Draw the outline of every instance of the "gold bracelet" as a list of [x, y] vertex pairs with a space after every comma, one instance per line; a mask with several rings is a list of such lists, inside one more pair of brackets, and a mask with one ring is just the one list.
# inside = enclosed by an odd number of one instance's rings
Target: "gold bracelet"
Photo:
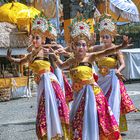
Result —
[[124, 58], [124, 55], [123, 54], [119, 54], [120, 59], [121, 58]]
[[55, 60], [53, 61], [57, 62], [59, 58], [60, 57], [56, 55], [55, 58]]
[[74, 53], [70, 53], [70, 58], [75, 58], [74, 55]]
[[95, 61], [98, 61], [99, 59], [99, 58], [97, 54], [95, 54]]

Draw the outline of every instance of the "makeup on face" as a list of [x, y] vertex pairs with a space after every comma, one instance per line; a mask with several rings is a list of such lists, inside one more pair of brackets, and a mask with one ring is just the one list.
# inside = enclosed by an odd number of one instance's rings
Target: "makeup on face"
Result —
[[85, 48], [87, 46], [86, 43], [80, 43], [80, 42], [75, 45], [79, 48], [83, 47], [81, 48]]
[[46, 38], [45, 44], [51, 44], [51, 42], [52, 40], [48, 38]]
[[38, 40], [42, 37], [38, 36], [32, 36], [33, 41], [34, 39], [37, 40]]
[[105, 35], [101, 37], [104, 39], [110, 39], [112, 37], [109, 35]]
[[32, 37], [32, 42], [34, 47], [37, 48], [40, 46], [41, 46], [42, 42], [42, 37], [38, 34], [33, 34]]

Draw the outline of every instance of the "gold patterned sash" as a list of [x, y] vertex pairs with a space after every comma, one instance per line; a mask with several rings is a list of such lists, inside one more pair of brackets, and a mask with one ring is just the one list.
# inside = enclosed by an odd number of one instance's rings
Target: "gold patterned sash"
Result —
[[81, 90], [82, 89], [84, 85], [94, 85], [94, 79], [92, 77], [91, 79], [85, 80], [76, 80], [73, 82], [72, 89], [77, 92]]

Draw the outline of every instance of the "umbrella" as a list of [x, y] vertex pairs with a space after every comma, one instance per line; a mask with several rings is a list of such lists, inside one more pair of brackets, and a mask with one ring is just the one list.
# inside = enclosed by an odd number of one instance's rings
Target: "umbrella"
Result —
[[130, 0], [110, 0], [110, 9], [119, 16], [124, 17], [122, 18], [126, 18], [131, 21], [136, 22], [140, 22], [140, 15], [138, 10], [135, 4]]
[[29, 7], [21, 3], [17, 2], [11, 2], [13, 3], [8, 3], [3, 5], [3, 6], [0, 7], [0, 21], [3, 22], [7, 22], [15, 24], [17, 24], [19, 29], [21, 30], [25, 30], [30, 31], [30, 25], [32, 21], [33, 18], [41, 12], [39, 11], [33, 7]]
[[7, 3], [1, 6], [0, 9], [0, 22], [8, 22], [16, 24], [16, 23], [17, 19], [16, 21], [17, 14], [20, 10], [29, 8], [25, 5], [18, 2], [13, 2], [11, 3]]
[[[118, 15], [116, 15], [115, 13], [110, 10], [110, 1], [104, 1], [104, 2], [101, 2], [97, 5], [97, 9], [98, 9], [101, 15], [105, 13], [105, 8], [107, 12], [107, 14], [110, 14], [112, 16], [112, 19], [114, 19], [115, 21], [119, 21], [119, 22], [128, 22], [128, 19], [124, 19], [125, 18], [119, 17], [119, 20], [118, 20]], [[106, 2], [106, 3], [105, 3]]]
[[140, 14], [140, 0], [132, 0], [137, 7], [139, 11]]
[[17, 19], [20, 18], [33, 18], [37, 15], [40, 14], [40, 11], [36, 9], [33, 7], [28, 7], [28, 8], [20, 10], [17, 14]]
[[23, 9], [18, 12], [17, 15], [17, 24], [19, 29], [21, 30], [25, 30], [30, 31], [31, 27], [31, 24], [33, 19], [36, 15], [40, 14], [40, 11], [36, 9], [33, 7], [28, 7], [27, 9]]

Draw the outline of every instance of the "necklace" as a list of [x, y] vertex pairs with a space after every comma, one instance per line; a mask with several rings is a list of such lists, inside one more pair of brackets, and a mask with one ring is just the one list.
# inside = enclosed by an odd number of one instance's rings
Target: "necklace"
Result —
[[81, 63], [84, 58], [85, 57], [83, 57], [77, 57], [79, 56], [75, 57], [75, 63], [77, 67], [80, 63], [80, 61]]

